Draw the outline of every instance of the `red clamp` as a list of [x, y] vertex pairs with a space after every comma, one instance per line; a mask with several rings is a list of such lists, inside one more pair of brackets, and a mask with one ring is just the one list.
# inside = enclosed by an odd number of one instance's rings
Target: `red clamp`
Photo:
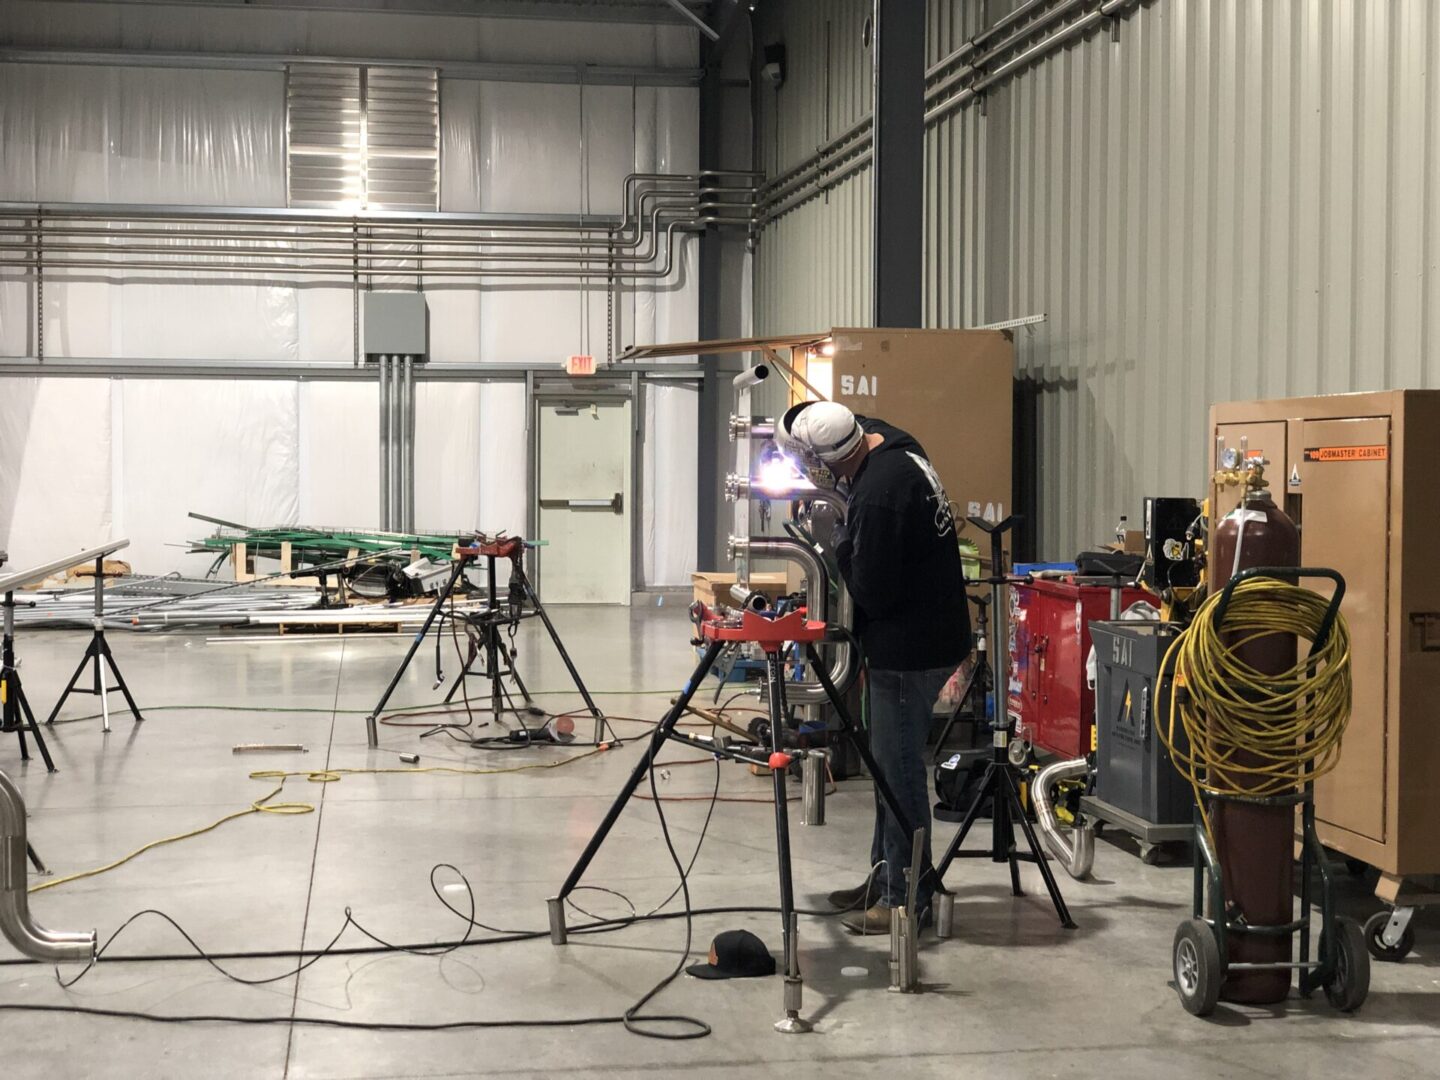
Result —
[[808, 620], [804, 612], [796, 611], [779, 618], [771, 618], [749, 611], [742, 613], [739, 625], [728, 624], [712, 611], [702, 605], [699, 615], [701, 635], [706, 639], [722, 641], [739, 641], [755, 643], [770, 651], [777, 651], [787, 643], [822, 641], [826, 632], [826, 623]]
[[516, 536], [489, 537], [484, 534], [477, 534], [471, 545], [465, 546], [457, 545], [456, 551], [461, 558], [487, 557], [516, 559], [520, 554], [524, 545], [523, 538]]
[[769, 755], [768, 766], [773, 770], [782, 770], [787, 769], [793, 760], [791, 755], [781, 752], [773, 752]]

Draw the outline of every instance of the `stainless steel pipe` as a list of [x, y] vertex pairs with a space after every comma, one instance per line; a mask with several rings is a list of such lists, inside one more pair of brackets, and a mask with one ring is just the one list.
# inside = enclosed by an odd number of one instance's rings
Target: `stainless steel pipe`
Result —
[[768, 378], [770, 370], [766, 364], [758, 364], [737, 374], [732, 380], [732, 385], [735, 391], [741, 391], [755, 387]]
[[847, 501], [836, 490], [815, 486], [785, 491], [780, 490], [770, 491], [756, 488], [754, 478], [730, 474], [725, 480], [725, 493], [728, 499], [745, 499], [759, 497], [777, 501], [802, 502], [818, 502], [831, 507], [842, 521], [845, 516], [848, 506]]
[[732, 414], [729, 419], [728, 428], [730, 441], [734, 442], [740, 439], [750, 439], [760, 441], [773, 438], [775, 429], [773, 420], [765, 417], [751, 417]]
[[29, 910], [26, 823], [25, 805], [19, 790], [4, 772], [0, 772], [0, 931], [19, 952], [30, 958], [46, 962], [92, 962], [95, 958], [97, 936], [95, 932], [64, 932], [48, 930], [35, 922]]
[[[805, 574], [810, 618], [849, 630], [853, 621], [853, 603], [842, 582], [838, 583], [838, 603], [832, 620], [829, 611], [829, 576], [816, 551], [808, 544], [792, 538], [764, 537], [732, 537], [730, 541], [731, 558], [742, 555], [751, 560], [764, 559], [793, 562], [801, 566]], [[829, 672], [830, 683], [838, 688], [845, 687], [853, 673], [854, 651], [846, 641], [832, 645], [834, 653]], [[821, 704], [829, 701], [822, 684], [817, 682], [787, 683], [785, 693], [787, 700], [795, 704]]]
[[1054, 857], [1074, 879], [1083, 879], [1091, 873], [1094, 857], [1094, 833], [1092, 828], [1078, 825], [1068, 831], [1068, 836], [1059, 829], [1050, 792], [1052, 785], [1065, 780], [1077, 780], [1089, 775], [1090, 766], [1086, 758], [1076, 758], [1053, 763], [1041, 769], [1035, 777], [1031, 787], [1036, 819], [1046, 845]]

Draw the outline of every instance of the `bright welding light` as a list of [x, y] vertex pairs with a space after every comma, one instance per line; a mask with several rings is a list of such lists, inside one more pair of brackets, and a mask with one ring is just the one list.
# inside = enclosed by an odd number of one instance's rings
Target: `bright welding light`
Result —
[[828, 339], [820, 345], [819, 352], [821, 356], [828, 357], [834, 357], [835, 353], [835, 346], [832, 340]]
[[752, 487], [767, 494], [778, 495], [809, 489], [815, 486], [804, 476], [799, 467], [790, 457], [783, 455], [775, 455], [764, 460], [759, 466], [758, 475], [752, 479]]

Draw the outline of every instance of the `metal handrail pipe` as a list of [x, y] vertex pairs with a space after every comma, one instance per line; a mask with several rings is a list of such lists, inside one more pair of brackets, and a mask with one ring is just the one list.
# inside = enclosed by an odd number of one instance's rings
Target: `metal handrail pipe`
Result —
[[0, 575], [0, 595], [38, 583], [50, 576], [80, 565], [84, 565], [123, 549], [129, 545], [129, 539], [119, 539], [42, 564]]
[[44, 962], [92, 962], [96, 958], [97, 932], [65, 932], [49, 930], [36, 923], [29, 910], [28, 895], [26, 812], [22, 794], [8, 776], [0, 770], [0, 932], [24, 956]]

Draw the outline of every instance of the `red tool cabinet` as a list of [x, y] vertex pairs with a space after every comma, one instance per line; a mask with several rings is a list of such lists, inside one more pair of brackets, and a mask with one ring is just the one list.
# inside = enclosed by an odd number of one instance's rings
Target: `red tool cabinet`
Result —
[[[1094, 692], [1087, 684], [1086, 663], [1091, 645], [1090, 622], [1110, 617], [1111, 591], [1107, 585], [1079, 584], [1067, 579], [1038, 579], [1013, 585], [1010, 591], [1010, 664], [1007, 699], [1009, 711], [1017, 717], [1017, 736], [1028, 740], [1041, 752], [1068, 759], [1091, 753], [1094, 722]], [[1121, 610], [1140, 600], [1158, 605], [1158, 600], [1145, 589], [1123, 588]]]

